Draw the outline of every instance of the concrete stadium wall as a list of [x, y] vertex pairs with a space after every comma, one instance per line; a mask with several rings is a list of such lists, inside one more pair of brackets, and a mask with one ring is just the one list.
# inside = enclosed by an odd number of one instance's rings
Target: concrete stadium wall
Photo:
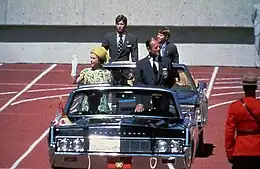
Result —
[[236, 26], [240, 27], [251, 26], [250, 16], [251, 14], [253, 4], [260, 2], [259, 0], [181, 0], [162, 0], [158, 1], [150, 0], [97, 0], [0, 0], [1, 4], [1, 15], [0, 24], [17, 25], [23, 24], [28, 25], [114, 25], [115, 16], [122, 13], [128, 16], [130, 25], [148, 25], [152, 26], [157, 25], [186, 26]]
[[251, 13], [253, 4], [260, 3], [260, 0], [186, 0], [182, 1], [174, 0], [163, 0], [159, 1], [145, 0], [131, 0], [127, 1], [119, 0], [98, 0], [96, 1], [88, 0], [0, 0], [0, 62], [5, 63], [14, 63], [18, 62], [31, 63], [69, 63], [71, 59], [71, 55], [76, 53], [81, 63], [87, 63], [90, 49], [95, 46], [100, 44], [105, 33], [114, 30], [114, 20], [116, 15], [123, 13], [129, 18], [129, 31], [135, 33], [139, 38], [139, 54], [142, 59], [147, 53], [143, 42], [150, 36], [155, 34], [158, 25], [165, 25], [169, 26], [172, 32], [172, 40], [178, 47], [180, 55], [180, 62], [192, 65], [212, 65], [235, 66], [255, 66], [255, 53], [253, 31], [251, 20]]

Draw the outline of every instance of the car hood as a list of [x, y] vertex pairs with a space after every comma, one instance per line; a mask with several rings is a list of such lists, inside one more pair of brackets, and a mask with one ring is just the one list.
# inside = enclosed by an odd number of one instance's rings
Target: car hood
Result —
[[178, 99], [180, 104], [189, 104], [193, 105], [196, 104], [197, 98], [198, 100], [198, 93], [195, 91], [185, 91], [173, 90], [175, 93]]
[[141, 118], [137, 116], [138, 117], [128, 117], [108, 118], [89, 118], [81, 119], [76, 122], [78, 125], [91, 126], [99, 126], [104, 125], [102, 126], [110, 125], [129, 126], [143, 127], [162, 128], [170, 128], [174, 126], [176, 127], [184, 125], [184, 120], [179, 118]]
[[[81, 119], [77, 121], [77, 125], [69, 126], [64, 126], [59, 129], [59, 135], [66, 135], [72, 132], [69, 130], [73, 130], [74, 135], [103, 135], [108, 136], [131, 137], [184, 137], [185, 121], [182, 119], [149, 119], [127, 118], [117, 118], [107, 119], [103, 118], [101, 119]], [[79, 132], [74, 132], [77, 130]]]

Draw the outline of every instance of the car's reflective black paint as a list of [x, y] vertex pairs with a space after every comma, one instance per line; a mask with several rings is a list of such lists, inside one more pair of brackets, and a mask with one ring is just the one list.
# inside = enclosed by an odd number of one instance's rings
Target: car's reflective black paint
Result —
[[[131, 164], [132, 168], [150, 168], [151, 160], [155, 159], [158, 160], [157, 167], [162, 168], [168, 168], [168, 164], [178, 168], [190, 168], [196, 152], [196, 148], [198, 144], [198, 126], [195, 118], [184, 117], [182, 112], [177, 94], [173, 91], [166, 89], [123, 86], [111, 86], [85, 85], [73, 90], [70, 94], [65, 107], [65, 113], [72, 122], [72, 125], [58, 126], [51, 125], [48, 138], [50, 163], [53, 168], [58, 168], [62, 167], [67, 168], [107, 168], [107, 161], [111, 158], [123, 163], [120, 159], [131, 158]], [[72, 104], [74, 96], [79, 92], [84, 92], [90, 90], [98, 90], [103, 91], [107, 90], [120, 91], [130, 90], [135, 91], [139, 90], [144, 91], [165, 92], [171, 96], [173, 104], [170, 106], [174, 106], [177, 114], [171, 117], [155, 116], [140, 116], [136, 113], [132, 115], [115, 115], [111, 114], [89, 115], [79, 115], [69, 114]], [[81, 140], [83, 149], [79, 150], [72, 146], [72, 149], [67, 149], [63, 150], [64, 143], [73, 145], [76, 140]], [[158, 144], [166, 144], [167, 149], [162, 152], [158, 150], [165, 147]]]

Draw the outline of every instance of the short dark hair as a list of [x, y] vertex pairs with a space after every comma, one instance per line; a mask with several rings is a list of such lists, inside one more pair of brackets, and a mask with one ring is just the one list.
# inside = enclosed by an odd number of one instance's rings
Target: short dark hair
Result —
[[156, 39], [153, 37], [151, 37], [147, 39], [145, 43], [146, 43], [146, 48], [149, 49], [150, 49], [151, 45], [151, 42]]
[[165, 35], [167, 39], [169, 39], [171, 35], [170, 29], [167, 27], [163, 27], [159, 28], [157, 33], [160, 33], [164, 35], [164, 37]]
[[127, 25], [127, 17], [121, 14], [122, 15], [118, 15], [115, 20], [116, 25], [117, 24], [121, 21], [126, 25]]

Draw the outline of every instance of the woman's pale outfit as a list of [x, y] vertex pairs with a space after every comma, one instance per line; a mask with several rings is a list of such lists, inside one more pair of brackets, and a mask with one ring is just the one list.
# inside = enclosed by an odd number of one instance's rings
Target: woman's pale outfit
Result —
[[[105, 69], [99, 69], [93, 70], [90, 68], [86, 68], [80, 72], [79, 77], [82, 81], [83, 84], [112, 84], [112, 75], [110, 71]], [[97, 96], [98, 100], [100, 98], [99, 104], [97, 108], [98, 111], [100, 112], [104, 112], [109, 110], [108, 99], [108, 94], [103, 93], [101, 97]], [[82, 111], [89, 111], [89, 103], [91, 99], [89, 101], [87, 95], [85, 95], [84, 98], [82, 105]], [[95, 113], [97, 112], [93, 112], [91, 113]]]

